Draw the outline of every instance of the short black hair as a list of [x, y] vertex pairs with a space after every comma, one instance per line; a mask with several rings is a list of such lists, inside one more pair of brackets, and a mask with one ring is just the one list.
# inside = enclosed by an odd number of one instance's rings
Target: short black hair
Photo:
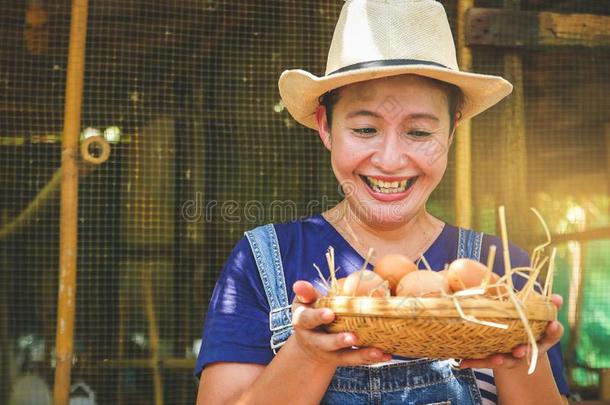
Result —
[[[464, 95], [460, 88], [455, 85], [435, 79], [426, 77], [426, 79], [430, 80], [438, 86], [446, 93], [448, 101], [448, 109], [450, 121], [449, 135], [453, 131], [456, 120], [456, 114], [460, 115], [460, 110], [464, 101]], [[338, 101], [342, 87], [333, 89], [323, 94], [319, 99], [319, 104], [324, 106], [326, 110], [326, 116], [329, 129], [332, 125], [332, 115], [334, 107]]]

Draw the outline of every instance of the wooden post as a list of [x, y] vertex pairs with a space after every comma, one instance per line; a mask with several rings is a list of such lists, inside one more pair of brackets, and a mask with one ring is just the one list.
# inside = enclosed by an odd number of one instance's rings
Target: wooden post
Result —
[[[570, 283], [570, 289], [568, 313], [568, 321], [570, 325], [570, 337], [568, 346], [565, 351], [567, 363], [572, 366], [575, 364], [576, 356], [576, 352], [581, 336], [582, 314], [584, 285], [586, 277], [586, 271], [587, 251], [588, 241], [575, 241], [577, 248], [572, 251], [577, 257], [573, 258], [572, 275]], [[572, 372], [567, 375], [572, 383]]]
[[[606, 175], [606, 184], [610, 184], [610, 122], [604, 125], [605, 134], [606, 154], [606, 159], [607, 165], [606, 170], [607, 168]], [[610, 194], [610, 186], [608, 186], [606, 193]]]
[[56, 363], [54, 387], [54, 405], [69, 405], [71, 370], [73, 354], [73, 340], [76, 292], [78, 193], [78, 161], [85, 54], [88, 4], [86, 0], [72, 0], [70, 39], [68, 59], [64, 112], [64, 128], [62, 142], [60, 216], [59, 277], [56, 341]]
[[[513, 230], [510, 234], [512, 240], [522, 247], [527, 249], [531, 248], [528, 225], [532, 218], [529, 208], [529, 202], [527, 186], [527, 156], [525, 134], [525, 112], [523, 87], [522, 58], [518, 50], [507, 49], [504, 54], [504, 77], [512, 83], [514, 87], [513, 93], [504, 104], [503, 124], [504, 132], [501, 138], [503, 142], [502, 153], [502, 165], [501, 169], [502, 187], [501, 203], [505, 205], [507, 210], [507, 222]], [[519, 0], [504, 0], [504, 7], [510, 9], [519, 9]]]
[[154, 303], [153, 280], [152, 272], [155, 270], [155, 261], [148, 263], [143, 270], [143, 276], [142, 285], [144, 297], [144, 304], [148, 325], [148, 333], [150, 348], [149, 364], [153, 375], [154, 399], [154, 405], [163, 405], [163, 384], [159, 361], [159, 336]]
[[[465, 228], [470, 228], [472, 223], [472, 168], [471, 161], [472, 157], [471, 148], [471, 122], [469, 119], [462, 122], [456, 130], [455, 141], [456, 145], [455, 156], [456, 166], [455, 195], [456, 225]], [[470, 71], [472, 68], [472, 56], [470, 48], [466, 44], [465, 40], [466, 24], [466, 13], [469, 8], [473, 7], [473, 0], [458, 0], [457, 25], [457, 53], [460, 69], [464, 71]]]
[[610, 401], [610, 369], [601, 369], [599, 375], [599, 382], [600, 380], [599, 389], [599, 399], [603, 401]]
[[[9, 362], [12, 351], [9, 335], [9, 303], [12, 296], [9, 289], [12, 284], [10, 270], [12, 267], [9, 260], [9, 255], [4, 253], [5, 249], [8, 249], [8, 245], [4, 245], [0, 242], [0, 271], [0, 403], [7, 403], [9, 394], [11, 390]], [[8, 209], [3, 209], [0, 213], [0, 224], [8, 223]]]

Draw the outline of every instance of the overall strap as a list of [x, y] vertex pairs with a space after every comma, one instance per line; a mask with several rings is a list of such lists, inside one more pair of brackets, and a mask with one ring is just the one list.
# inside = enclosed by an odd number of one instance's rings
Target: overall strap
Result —
[[[458, 247], [457, 258], [467, 258], [480, 261], [481, 249], [483, 234], [463, 228], [459, 228]], [[471, 371], [476, 383], [478, 389], [484, 399], [483, 404], [496, 404], [497, 394], [493, 370], [491, 369], [473, 368]]]
[[479, 261], [480, 259], [483, 234], [467, 229], [459, 227], [457, 258], [467, 258]]
[[290, 310], [291, 306], [288, 300], [286, 285], [277, 236], [273, 224], [267, 224], [246, 232], [245, 234], [252, 250], [270, 308], [269, 317], [269, 326], [272, 333], [270, 341], [271, 348], [275, 354], [280, 346], [281, 347], [292, 333], [291, 314]]

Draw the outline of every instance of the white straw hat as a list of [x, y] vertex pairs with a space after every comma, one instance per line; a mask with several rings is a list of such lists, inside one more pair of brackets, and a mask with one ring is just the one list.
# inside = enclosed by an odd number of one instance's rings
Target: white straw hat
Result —
[[351, 83], [401, 74], [414, 74], [432, 78], [455, 85], [461, 89], [464, 95], [464, 101], [461, 110], [462, 119], [471, 118], [497, 103], [512, 91], [512, 85], [501, 77], [459, 71], [452, 34], [443, 5], [434, 0], [347, 0], [342, 9], [334, 33], [329, 51], [325, 76], [318, 77], [301, 69], [285, 70], [279, 78], [279, 91], [284, 104], [295, 120], [308, 127], [317, 129], [315, 111], [319, 103], [319, 97], [329, 91]]

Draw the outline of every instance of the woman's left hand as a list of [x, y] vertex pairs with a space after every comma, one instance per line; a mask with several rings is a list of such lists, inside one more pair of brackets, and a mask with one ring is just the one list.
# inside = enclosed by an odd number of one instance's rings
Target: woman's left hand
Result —
[[[487, 368], [496, 369], [500, 368], [511, 369], [527, 361], [528, 345], [524, 344], [516, 347], [508, 354], [495, 354], [483, 359], [463, 359], [460, 363], [460, 368]], [[544, 356], [549, 349], [558, 342], [564, 333], [564, 329], [560, 322], [556, 320], [549, 323], [541, 340], [537, 342], [539, 351], [538, 357]], [[564, 301], [560, 295], [553, 294], [551, 300], [558, 310]]]

